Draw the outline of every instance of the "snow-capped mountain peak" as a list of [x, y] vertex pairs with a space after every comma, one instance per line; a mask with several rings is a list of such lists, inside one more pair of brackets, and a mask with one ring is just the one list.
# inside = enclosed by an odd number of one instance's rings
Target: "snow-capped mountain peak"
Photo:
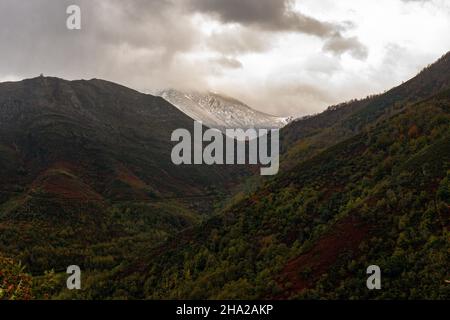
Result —
[[240, 128], [244, 129], [253, 128], [281, 128], [291, 121], [292, 117], [287, 118], [274, 116], [257, 111], [251, 108], [239, 100], [212, 92], [203, 93], [197, 92], [183, 92], [172, 89], [160, 91], [159, 95], [190, 117], [198, 121], [202, 121], [205, 126], [222, 130], [229, 128]]

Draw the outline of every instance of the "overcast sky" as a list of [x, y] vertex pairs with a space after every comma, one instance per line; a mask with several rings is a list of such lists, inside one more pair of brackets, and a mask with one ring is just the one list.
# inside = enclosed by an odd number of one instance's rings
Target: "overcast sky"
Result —
[[[43, 74], [70, 79], [101, 78], [123, 84], [144, 92], [152, 92], [165, 88], [176, 88], [186, 90], [212, 90], [238, 98], [256, 109], [280, 116], [294, 115], [298, 116], [322, 111], [329, 105], [383, 91], [408, 79], [450, 49], [450, 1], [446, 0], [174, 0], [0, 0], [0, 81], [18, 80]], [[71, 4], [80, 5], [82, 12], [82, 30], [71, 30], [66, 29], [66, 7]]]

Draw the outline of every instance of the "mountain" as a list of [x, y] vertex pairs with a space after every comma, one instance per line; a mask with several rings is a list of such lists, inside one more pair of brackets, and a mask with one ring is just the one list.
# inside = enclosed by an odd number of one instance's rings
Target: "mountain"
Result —
[[447, 53], [435, 62], [422, 70], [418, 75], [398, 86], [382, 94], [372, 95], [364, 99], [350, 101], [329, 107], [326, 111], [315, 116], [305, 117], [291, 122], [283, 129], [281, 145], [284, 156], [282, 166], [289, 167], [337, 143], [353, 136], [400, 112], [408, 105], [432, 96], [450, 86], [450, 53]]
[[240, 128], [244, 129], [253, 128], [281, 128], [291, 121], [292, 117], [277, 117], [254, 110], [245, 104], [233, 98], [210, 92], [207, 93], [193, 92], [186, 93], [172, 89], [167, 89], [158, 94], [190, 117], [198, 121], [202, 121], [205, 126], [222, 130], [229, 128]]
[[[0, 83], [0, 251], [17, 256], [35, 272], [60, 267], [81, 254], [88, 259], [99, 259], [98, 255], [88, 253], [93, 244], [126, 241], [138, 243], [159, 241], [169, 234], [199, 222], [206, 215], [211, 214], [213, 203], [224, 196], [247, 171], [241, 166], [178, 166], [171, 163], [171, 151], [174, 144], [170, 140], [173, 130], [183, 128], [193, 131], [193, 120], [162, 98], [144, 94], [104, 80], [70, 81], [48, 77], [40, 77], [17, 82]], [[114, 251], [117, 244], [109, 246]]]
[[[284, 167], [276, 177], [263, 180], [256, 190], [239, 194], [223, 206], [218, 214], [196, 226], [171, 236], [164, 243], [147, 249], [120, 268], [89, 278], [92, 285], [83, 293], [75, 296], [98, 298], [108, 289], [108, 297], [163, 299], [263, 299], [271, 298], [330, 299], [448, 299], [450, 295], [448, 265], [450, 210], [450, 75], [450, 53], [408, 82], [381, 95], [331, 108], [322, 114], [293, 123], [284, 129]], [[372, 264], [381, 268], [382, 290], [367, 290], [367, 268]]]
[[[100, 80], [70, 82], [52, 78], [40, 78], [0, 85], [0, 179], [3, 190], [0, 206], [0, 273], [17, 274], [16, 261], [21, 261], [33, 275], [33, 281], [26, 275], [13, 276], [37, 284], [32, 293], [47, 290], [52, 297], [68, 299], [345, 299], [449, 299], [450, 198], [450, 57], [449, 52], [412, 79], [385, 93], [331, 107], [321, 114], [294, 121], [281, 130], [282, 148], [281, 168], [277, 176], [245, 180], [231, 199], [218, 197], [241, 181], [244, 173], [221, 167], [175, 167], [166, 162], [170, 148], [167, 138], [173, 128], [192, 125], [192, 119], [164, 100]], [[65, 291], [65, 267], [75, 263], [83, 269], [83, 291]], [[367, 268], [372, 264], [381, 268], [382, 290], [367, 290]], [[57, 274], [44, 273], [53, 268]]]
[[[177, 166], [172, 164], [170, 156], [173, 145], [170, 138], [174, 129], [183, 128], [193, 131], [193, 120], [182, 113], [162, 98], [144, 94], [110, 82], [95, 79], [88, 81], [66, 81], [61, 79], [40, 77], [34, 79], [0, 84], [0, 142], [6, 154], [2, 170], [2, 177], [9, 177], [9, 184], [30, 183], [35, 176], [52, 165], [64, 163], [76, 163], [79, 171], [88, 177], [98, 191], [104, 195], [115, 193], [110, 183], [122, 176], [135, 175], [153, 192], [177, 195], [204, 193], [204, 187], [227, 183], [230, 178], [226, 166]], [[224, 169], [227, 174], [220, 174]], [[7, 183], [3, 178], [2, 185]]]

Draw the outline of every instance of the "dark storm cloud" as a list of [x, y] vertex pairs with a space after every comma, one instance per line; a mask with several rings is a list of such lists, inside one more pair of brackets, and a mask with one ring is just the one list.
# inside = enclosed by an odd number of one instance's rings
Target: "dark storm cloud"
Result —
[[249, 26], [252, 26], [271, 31], [297, 31], [322, 37], [331, 34], [338, 27], [330, 23], [322, 22], [292, 10], [292, 1], [284, 0], [229, 0], [225, 1], [221, 0], [191, 0], [190, 3], [193, 10], [213, 15], [221, 21], [225, 23], [236, 23]]
[[348, 51], [354, 58], [362, 60], [366, 59], [368, 55], [368, 50], [356, 37], [352, 37], [346, 38], [338, 33], [332, 37], [325, 42], [324, 46], [324, 50], [332, 52], [338, 55], [340, 55]]
[[[262, 0], [99, 0], [36, 0], [30, 1], [0, 0], [0, 62], [0, 80], [34, 77], [42, 73], [67, 79], [100, 78], [118, 82], [142, 91], [151, 91], [168, 87], [183, 89], [211, 89], [208, 84], [233, 71], [247, 72], [244, 55], [255, 53], [263, 54], [270, 52], [287, 33], [300, 33], [316, 37], [322, 42], [323, 50], [337, 57], [346, 52], [358, 59], [363, 59], [367, 54], [367, 49], [355, 38], [345, 36], [354, 26], [347, 22], [325, 22], [293, 10], [292, 1]], [[256, 79], [235, 92], [245, 97], [245, 91], [256, 91], [264, 89], [267, 93], [261, 100], [272, 108], [281, 101], [285, 101], [284, 113], [288, 113], [288, 105], [294, 105], [294, 98], [285, 98], [281, 96], [293, 97], [292, 90], [286, 92], [270, 81]], [[66, 8], [73, 4], [81, 6], [82, 29], [78, 31], [68, 30], [66, 26]], [[199, 15], [213, 20], [218, 25], [205, 32], [195, 19]], [[313, 99], [326, 100], [315, 93], [309, 95]], [[295, 88], [304, 95], [312, 90]], [[253, 83], [258, 81], [265, 82], [259, 88]], [[276, 78], [284, 78], [285, 74], [277, 74]], [[257, 104], [262, 110], [266, 106]]]
[[[30, 1], [0, 0], [0, 60], [9, 62], [0, 65], [0, 76], [13, 75], [24, 77], [44, 73], [74, 78], [79, 77], [106, 77], [118, 81], [122, 78], [136, 77], [136, 71], [146, 70], [154, 80], [157, 76], [161, 83], [169, 78], [180, 83], [189, 74], [191, 83], [202, 82], [202, 69], [192, 74], [193, 65], [183, 62], [183, 55], [203, 45], [220, 55], [235, 58], [241, 54], [271, 50], [275, 31], [296, 31], [321, 37], [328, 41], [325, 49], [338, 55], [348, 51], [358, 58], [364, 58], [365, 47], [356, 39], [342, 37], [341, 30], [349, 26], [322, 22], [293, 11], [291, 1], [263, 0], [189, 0], [181, 1], [159, 0], [105, 0], [101, 1], [79, 0], [36, 0]], [[225, 24], [232, 23], [238, 24], [235, 30], [217, 30], [206, 36], [192, 23], [192, 15], [195, 11], [214, 15]], [[82, 10], [82, 31], [70, 31], [65, 26], [67, 5], [78, 4]], [[222, 63], [226, 69], [232, 64]], [[135, 79], [128, 84], [141, 80]]]
[[[236, 24], [259, 30], [273, 32], [297, 32], [319, 37], [327, 40], [324, 50], [340, 55], [345, 52], [349, 52], [354, 58], [363, 59], [367, 58], [367, 49], [356, 37], [347, 38], [342, 35], [342, 32], [352, 27], [352, 24], [348, 22], [336, 23], [324, 22], [303, 14], [293, 10], [293, 0], [189, 0], [190, 8], [195, 11], [210, 15], [223, 23]], [[240, 35], [237, 35], [234, 43], [243, 43], [245, 42]], [[252, 46], [256, 49], [262, 49], [263, 47]], [[253, 40], [251, 41], [249, 46], [251, 49]], [[249, 47], [241, 46], [244, 50]], [[228, 40], [230, 43], [230, 38], [219, 41]]]

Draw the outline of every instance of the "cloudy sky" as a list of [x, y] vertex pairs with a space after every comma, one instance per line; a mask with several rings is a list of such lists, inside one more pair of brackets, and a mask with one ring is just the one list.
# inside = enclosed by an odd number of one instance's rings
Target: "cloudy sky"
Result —
[[[256, 109], [281, 116], [293, 115], [297, 116], [319, 112], [329, 105], [383, 91], [408, 79], [450, 49], [450, 0], [208, 0], [10, 0], [0, 0], [0, 81], [17, 80], [43, 74], [70, 79], [101, 78], [123, 84], [144, 92], [153, 92], [165, 88], [176, 88], [186, 90], [213, 90], [241, 99]], [[82, 30], [68, 30], [66, 26], [66, 8], [72, 4], [80, 5], [82, 15]]]

